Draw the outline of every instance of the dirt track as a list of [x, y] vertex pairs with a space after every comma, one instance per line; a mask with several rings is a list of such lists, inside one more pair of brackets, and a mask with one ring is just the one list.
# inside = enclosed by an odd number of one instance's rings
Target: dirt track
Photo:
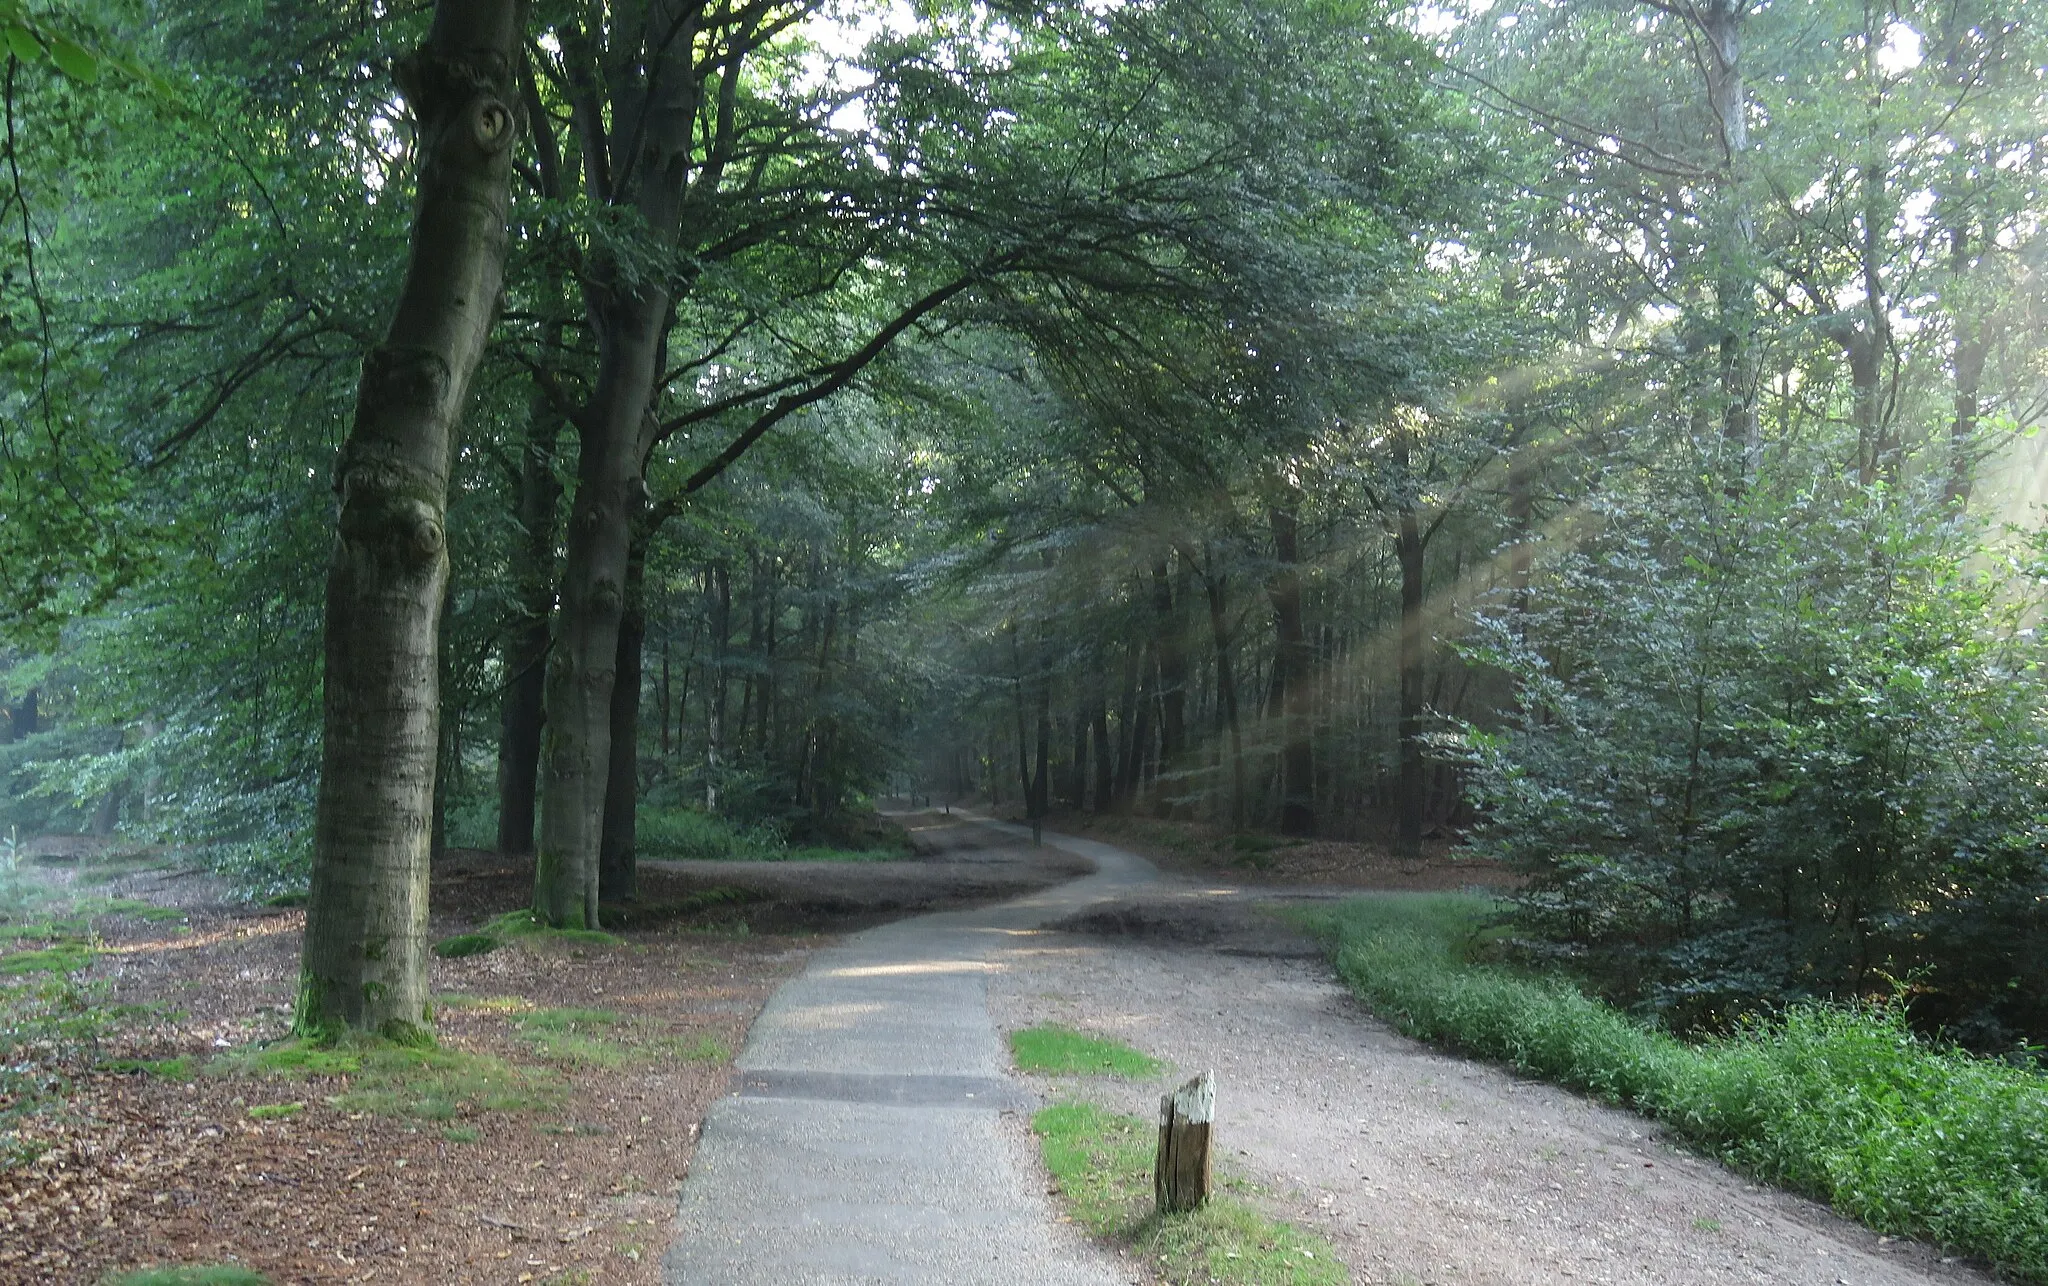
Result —
[[[1020, 939], [999, 955], [989, 985], [992, 1014], [1003, 1029], [1050, 1021], [1112, 1034], [1189, 1072], [1210, 1066], [1219, 1076], [1220, 1145], [1230, 1162], [1270, 1190], [1274, 1213], [1329, 1235], [1359, 1283], [1489, 1286], [1595, 1283], [1694, 1286], [1773, 1282], [1809, 1286], [1898, 1286], [1992, 1281], [1919, 1245], [1883, 1239], [1809, 1201], [1762, 1188], [1662, 1142], [1653, 1123], [1487, 1066], [1440, 1055], [1396, 1034], [1365, 1012], [1306, 945], [1256, 909], [1261, 899], [1222, 887], [1163, 880], [1155, 895], [1073, 917], [1065, 928]], [[1156, 1112], [1158, 1086], [1092, 1080], [1060, 1087], [1148, 1119]]]

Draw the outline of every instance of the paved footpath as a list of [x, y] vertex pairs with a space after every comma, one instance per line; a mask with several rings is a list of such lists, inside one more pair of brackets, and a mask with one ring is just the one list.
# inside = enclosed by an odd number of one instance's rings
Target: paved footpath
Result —
[[[1057, 845], [1097, 862], [1097, 873], [996, 907], [923, 916], [868, 930], [815, 955], [804, 972], [778, 990], [755, 1023], [736, 1063], [733, 1091], [713, 1105], [682, 1193], [679, 1235], [664, 1262], [666, 1280], [676, 1286], [807, 1286], [824, 1283], [944, 1284], [948, 1286], [1125, 1286], [1131, 1278], [1111, 1257], [1056, 1221], [1021, 1123], [1036, 1100], [1009, 1071], [1009, 1058], [990, 1018], [985, 985], [990, 953], [1012, 936], [1155, 880], [1152, 866], [1120, 849], [1062, 836]], [[1028, 830], [1007, 825], [995, 827], [1028, 843]]]

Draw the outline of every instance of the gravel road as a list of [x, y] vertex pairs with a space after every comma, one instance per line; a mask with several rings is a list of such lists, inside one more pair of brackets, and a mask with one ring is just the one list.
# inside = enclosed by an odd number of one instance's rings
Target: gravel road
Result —
[[[1810, 1201], [1760, 1187], [1663, 1142], [1652, 1122], [1489, 1067], [1433, 1052], [1371, 1018], [1308, 947], [1258, 911], [1261, 894], [1163, 879], [1065, 920], [1094, 932], [1046, 932], [1008, 939], [992, 956], [987, 999], [998, 1026], [1006, 1030], [1048, 1021], [1110, 1034], [1172, 1063], [1182, 1075], [1213, 1067], [1218, 1077], [1219, 1148], [1240, 1171], [1269, 1189], [1275, 1213], [1328, 1235], [1360, 1283], [1436, 1286], [1523, 1286], [1601, 1283], [1671, 1286], [1923, 1286], [1935, 1283], [1987, 1286], [1994, 1280], [1914, 1243], [1881, 1238]], [[1054, 1086], [1151, 1119], [1159, 1086], [1094, 1080]], [[1098, 858], [1101, 846], [1074, 843], [1072, 849]]]

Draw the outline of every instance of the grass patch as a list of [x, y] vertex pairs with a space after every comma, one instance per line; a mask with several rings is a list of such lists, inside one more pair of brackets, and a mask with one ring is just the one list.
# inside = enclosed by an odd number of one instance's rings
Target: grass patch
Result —
[[715, 1063], [726, 1061], [732, 1057], [732, 1051], [724, 1042], [710, 1035], [700, 1035], [694, 1039], [669, 1041], [667, 1048], [679, 1059], [690, 1062]]
[[2048, 1283], [2048, 1077], [1925, 1042], [1893, 1010], [1808, 1004], [1719, 1040], [1693, 1045], [1645, 1027], [1561, 979], [1533, 977], [1470, 959], [1489, 902], [1476, 896], [1366, 896], [1303, 918], [1331, 943], [1340, 975], [1382, 1016], [1407, 1033], [1660, 1117], [1681, 1137], [1750, 1174], [1821, 1199], [1883, 1233], [1918, 1237], [1986, 1259], [2006, 1274]]
[[1009, 1039], [1014, 1060], [1021, 1071], [1061, 1075], [1112, 1075], [1132, 1079], [1152, 1078], [1164, 1070], [1163, 1063], [1121, 1042], [1054, 1025], [1042, 1025], [1011, 1032]]
[[327, 1100], [340, 1110], [433, 1120], [449, 1120], [479, 1111], [514, 1112], [551, 1109], [562, 1103], [567, 1091], [559, 1076], [547, 1070], [514, 1065], [492, 1056], [439, 1047], [416, 1047], [364, 1040], [329, 1048], [296, 1042], [221, 1056], [213, 1065], [216, 1071], [293, 1079], [332, 1078], [338, 1091]]
[[106, 1286], [269, 1286], [269, 1279], [253, 1270], [237, 1265], [192, 1265], [151, 1267], [105, 1278]]
[[97, 953], [90, 944], [83, 942], [61, 942], [45, 949], [16, 952], [0, 958], [0, 975], [21, 976], [36, 974], [54, 974], [63, 975], [78, 972], [89, 966]]
[[190, 1058], [179, 1056], [171, 1058], [158, 1060], [136, 1059], [118, 1059], [106, 1061], [100, 1065], [101, 1070], [112, 1073], [140, 1074], [159, 1079], [181, 1081], [190, 1080], [195, 1072]]
[[305, 1105], [301, 1102], [285, 1103], [251, 1106], [247, 1113], [250, 1118], [256, 1120], [267, 1120], [282, 1119], [301, 1113]]
[[481, 1138], [481, 1133], [477, 1128], [470, 1126], [447, 1126], [441, 1132], [442, 1137], [445, 1141], [468, 1144], [473, 1144], [479, 1142]]
[[487, 953], [503, 945], [502, 939], [487, 933], [465, 933], [451, 936], [436, 943], [432, 949], [435, 955], [444, 958], [462, 958]]
[[186, 913], [178, 908], [161, 906], [140, 900], [127, 898], [116, 898], [89, 904], [84, 909], [88, 915], [116, 915], [140, 919], [152, 923], [174, 923], [186, 921]]
[[1211, 1282], [1226, 1286], [1343, 1286], [1350, 1277], [1327, 1241], [1262, 1214], [1229, 1193], [1215, 1194], [1203, 1208], [1188, 1214], [1160, 1215], [1153, 1209], [1152, 1162], [1157, 1135], [1156, 1126], [1082, 1101], [1045, 1107], [1031, 1119], [1050, 1172], [1076, 1220], [1098, 1236], [1128, 1245], [1169, 1282]]
[[535, 1010], [516, 1019], [515, 1027], [540, 1056], [551, 1061], [591, 1067], [617, 1068], [646, 1055], [644, 1051], [608, 1035], [631, 1024], [629, 1018], [611, 1011], [569, 1008]]
[[669, 1058], [690, 1062], [717, 1063], [732, 1057], [726, 1044], [714, 1037], [702, 1034], [694, 1038], [646, 1037], [643, 1025], [630, 1016], [606, 1010], [563, 1008], [533, 1010], [515, 1019], [514, 1028], [540, 1056], [552, 1062], [588, 1067], [615, 1068]]

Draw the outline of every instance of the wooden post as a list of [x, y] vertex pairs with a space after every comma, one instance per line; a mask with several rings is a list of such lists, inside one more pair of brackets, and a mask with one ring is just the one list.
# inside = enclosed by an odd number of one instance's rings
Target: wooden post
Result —
[[1197, 1208], [1208, 1199], [1212, 1179], [1211, 1133], [1215, 1102], [1214, 1072], [1206, 1071], [1161, 1098], [1158, 1148], [1155, 1164], [1155, 1199], [1160, 1213], [1188, 1212]]

